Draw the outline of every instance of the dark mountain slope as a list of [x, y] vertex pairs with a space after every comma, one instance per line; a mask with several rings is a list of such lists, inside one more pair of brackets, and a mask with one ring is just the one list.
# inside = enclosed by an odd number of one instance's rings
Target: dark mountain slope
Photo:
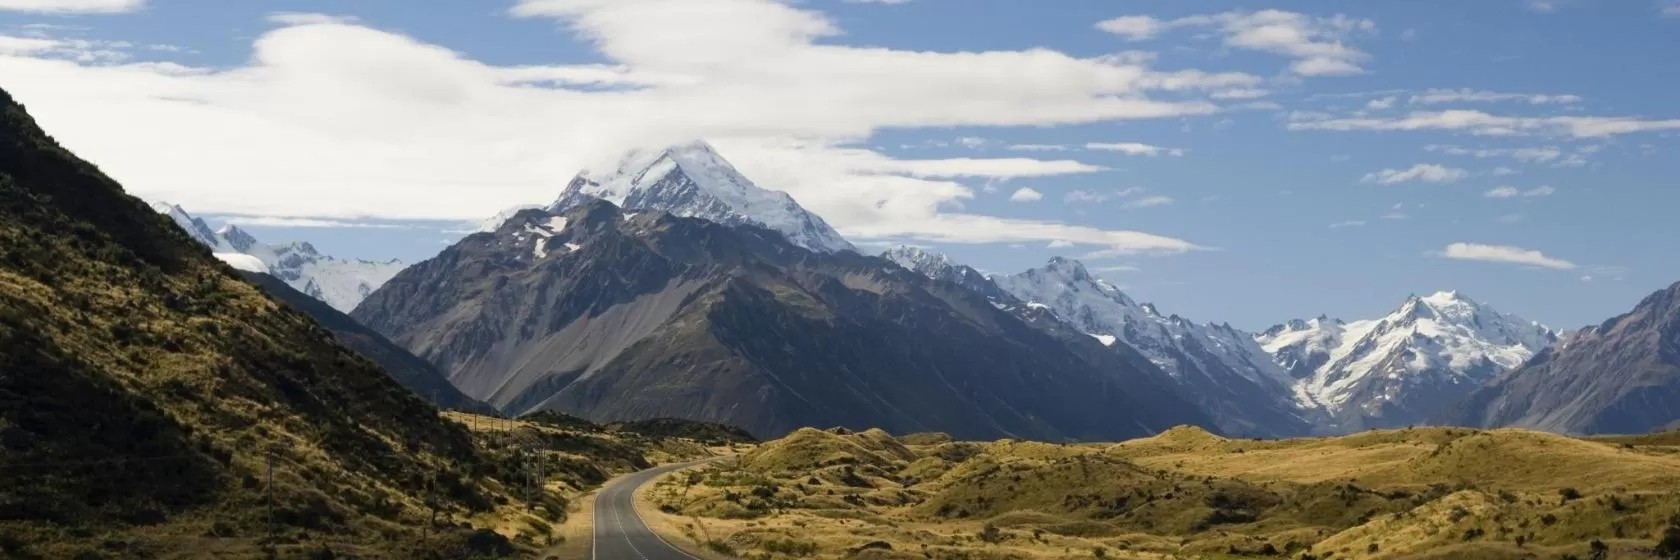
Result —
[[1179, 423], [1206, 423], [1200, 413], [1166, 386], [1160, 373], [1140, 357], [1106, 352], [1096, 340], [1063, 338], [1034, 328], [966, 289], [909, 272], [886, 260], [849, 253], [816, 253], [797, 247], [772, 231], [646, 212], [628, 214], [602, 201], [554, 215], [540, 210], [525, 210], [493, 233], [476, 234], [394, 278], [353, 312], [354, 317], [444, 369], [463, 391], [510, 411], [558, 410], [598, 421], [671, 417], [727, 423], [769, 437], [809, 425], [878, 426], [897, 432], [940, 430], [964, 437], [1112, 439], [1152, 433]]
[[0, 91], [0, 540], [14, 556], [70, 557], [100, 541], [124, 543], [122, 557], [145, 557], [162, 550], [194, 550], [211, 543], [225, 555], [248, 554], [265, 531], [263, 481], [268, 450], [274, 448], [275, 520], [285, 534], [311, 533], [310, 548], [331, 544], [372, 554], [395, 543], [376, 536], [416, 533], [425, 482], [434, 475], [443, 483], [441, 505], [449, 511], [489, 505], [463, 478], [479, 462], [466, 432], [439, 419], [435, 409], [394, 382], [374, 365], [337, 344], [308, 317], [266, 297], [178, 229], [91, 166], [56, 145], [8, 95]]
[[1569, 433], [1599, 433], [1634, 434], [1680, 425], [1680, 283], [1647, 297], [1632, 312], [1572, 334], [1556, 346], [1541, 353], [1525, 365], [1489, 382], [1440, 419], [1442, 423], [1475, 426], [1517, 426]]
[[322, 301], [298, 291], [278, 278], [264, 273], [239, 272], [241, 276], [260, 287], [270, 296], [309, 316], [318, 324], [332, 333], [337, 342], [377, 364], [394, 379], [418, 395], [443, 408], [495, 415], [493, 408], [462, 393], [450, 383], [445, 375], [428, 362], [417, 357]]

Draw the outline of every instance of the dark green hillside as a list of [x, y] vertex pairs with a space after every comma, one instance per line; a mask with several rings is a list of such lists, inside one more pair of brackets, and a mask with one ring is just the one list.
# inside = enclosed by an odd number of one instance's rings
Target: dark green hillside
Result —
[[468, 435], [367, 361], [343, 347], [308, 317], [267, 297], [94, 167], [58, 146], [9, 95], [0, 90], [0, 553], [20, 557], [255, 556], [268, 528], [264, 505], [269, 449], [274, 450], [274, 512], [284, 556], [324, 548], [372, 556], [416, 545], [431, 481], [436, 479], [438, 500], [445, 512], [487, 508], [490, 500], [468, 481], [479, 462]]

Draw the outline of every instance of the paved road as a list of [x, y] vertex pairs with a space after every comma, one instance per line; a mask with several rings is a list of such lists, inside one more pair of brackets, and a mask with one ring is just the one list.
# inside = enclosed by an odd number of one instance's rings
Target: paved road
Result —
[[645, 525], [634, 510], [634, 493], [639, 488], [664, 474], [706, 461], [697, 461], [662, 466], [632, 474], [603, 488], [595, 497], [592, 559], [597, 560], [698, 560], [697, 558], [681, 551], [662, 540]]

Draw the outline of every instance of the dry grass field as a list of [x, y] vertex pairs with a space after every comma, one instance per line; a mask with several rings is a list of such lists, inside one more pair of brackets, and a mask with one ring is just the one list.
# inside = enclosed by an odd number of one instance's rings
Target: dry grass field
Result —
[[957, 442], [937, 433], [895, 437], [877, 430], [855, 433], [806, 429], [704, 469], [666, 478], [648, 492], [660, 525], [709, 549], [742, 558], [1021, 559], [1052, 558], [1668, 558], [1680, 553], [1680, 434], [1584, 439], [1528, 431], [1425, 428], [1371, 432], [1341, 437], [1266, 441], [1229, 439], [1183, 426], [1157, 436], [1115, 444], [1055, 444], [1013, 441]]

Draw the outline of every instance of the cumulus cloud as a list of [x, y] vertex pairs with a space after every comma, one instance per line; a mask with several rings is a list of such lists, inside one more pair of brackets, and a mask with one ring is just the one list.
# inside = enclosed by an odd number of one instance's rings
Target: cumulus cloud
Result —
[[1088, 143], [1084, 145], [1087, 150], [1110, 151], [1117, 151], [1127, 155], [1155, 157], [1160, 155], [1183, 156], [1186, 150], [1175, 148], [1170, 148], [1134, 142], [1126, 142], [1122, 143]]
[[1455, 182], [1469, 176], [1468, 170], [1448, 167], [1436, 164], [1420, 164], [1404, 169], [1385, 169], [1367, 174], [1360, 180], [1365, 183], [1394, 184], [1413, 182], [1442, 183]]
[[17, 11], [41, 13], [123, 13], [137, 11], [145, 7], [145, 0], [0, 0], [0, 11]]
[[1168, 30], [1179, 28], [1211, 27], [1219, 31], [1226, 47], [1278, 54], [1292, 59], [1290, 70], [1300, 76], [1333, 76], [1361, 74], [1366, 71], [1361, 65], [1370, 55], [1347, 44], [1357, 36], [1375, 34], [1376, 28], [1374, 21], [1340, 15], [1320, 17], [1279, 10], [1263, 10], [1252, 12], [1236, 11], [1166, 20], [1145, 16], [1125, 16], [1098, 22], [1097, 28], [1132, 41], [1149, 40]]
[[1468, 243], [1459, 242], [1451, 244], [1440, 254], [1446, 258], [1458, 260], [1475, 261], [1506, 264], [1517, 264], [1559, 270], [1571, 270], [1577, 268], [1575, 264], [1568, 261], [1547, 256], [1541, 251], [1509, 246]]
[[1013, 192], [1010, 197], [1010, 201], [1015, 202], [1035, 202], [1040, 200], [1044, 197], [1041, 192], [1029, 187], [1022, 187]]
[[286, 216], [473, 219], [514, 204], [549, 200], [578, 169], [609, 163], [628, 150], [707, 137], [746, 174], [766, 187], [784, 190], [858, 240], [886, 238], [975, 243], [1068, 240], [1126, 251], [1165, 252], [1192, 250], [1195, 244], [1149, 234], [962, 213], [975, 189], [958, 182], [1088, 172], [1101, 168], [1075, 161], [1022, 158], [901, 160], [855, 146], [884, 128], [1042, 126], [1198, 115], [1216, 112], [1210, 93], [1257, 86], [1260, 78], [1240, 73], [1153, 69], [1140, 57], [1078, 57], [1047, 49], [974, 52], [913, 51], [845, 46], [829, 39], [843, 32], [822, 12], [770, 0], [526, 0], [511, 9], [518, 17], [547, 18], [592, 44], [602, 64], [501, 67], [399, 34], [334, 17], [295, 14], [273, 17], [278, 26], [256, 37], [249, 60], [232, 68], [85, 60], [49, 51], [66, 47], [12, 39], [0, 42], [0, 71], [10, 89], [62, 143], [95, 162], [141, 196], [179, 200], [202, 212]]
[[1484, 196], [1491, 198], [1545, 197], [1557, 193], [1555, 188], [1548, 186], [1541, 186], [1531, 189], [1525, 190], [1510, 186], [1500, 186], [1485, 192]]

